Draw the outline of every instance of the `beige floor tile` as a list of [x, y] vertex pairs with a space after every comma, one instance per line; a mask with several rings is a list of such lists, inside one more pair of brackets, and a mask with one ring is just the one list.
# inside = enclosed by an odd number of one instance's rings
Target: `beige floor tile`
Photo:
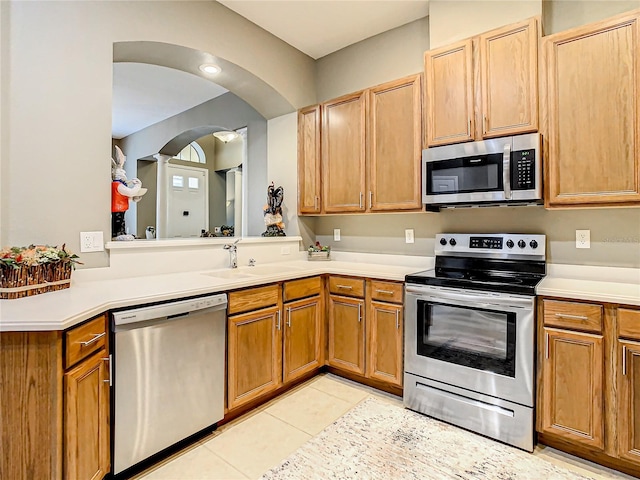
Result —
[[265, 412], [274, 416], [311, 435], [315, 435], [353, 407], [352, 403], [345, 401], [310, 386], [296, 392], [267, 408]]
[[309, 385], [310, 388], [316, 389], [345, 401], [355, 406], [358, 403], [367, 397], [370, 394], [366, 388], [358, 388], [351, 382], [332, 375], [324, 375], [316, 377], [318, 379]]
[[599, 480], [621, 479], [630, 480], [636, 478], [594, 463], [555, 449], [544, 445], [537, 445], [534, 450], [533, 454], [554, 464], [585, 476]]
[[203, 444], [207, 448], [223, 459], [238, 470], [250, 478], [257, 478], [269, 469], [279, 464], [305, 442], [310, 439], [310, 435], [265, 412], [262, 412], [228, 429], [221, 435]]
[[141, 480], [236, 480], [249, 478], [243, 474], [203, 445], [194, 448], [151, 471], [139, 479]]

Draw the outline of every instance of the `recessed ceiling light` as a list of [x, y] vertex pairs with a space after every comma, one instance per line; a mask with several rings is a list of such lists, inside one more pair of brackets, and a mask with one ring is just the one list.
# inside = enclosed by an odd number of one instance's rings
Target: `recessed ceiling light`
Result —
[[217, 65], [213, 64], [203, 64], [199, 66], [199, 69], [205, 73], [211, 75], [215, 75], [221, 72], [221, 68]]

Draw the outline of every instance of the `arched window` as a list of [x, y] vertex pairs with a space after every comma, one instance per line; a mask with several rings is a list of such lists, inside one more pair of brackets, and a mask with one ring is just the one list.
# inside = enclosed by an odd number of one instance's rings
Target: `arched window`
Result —
[[188, 145], [173, 158], [179, 160], [186, 161], [203, 164], [206, 163], [206, 157], [202, 147], [195, 141]]

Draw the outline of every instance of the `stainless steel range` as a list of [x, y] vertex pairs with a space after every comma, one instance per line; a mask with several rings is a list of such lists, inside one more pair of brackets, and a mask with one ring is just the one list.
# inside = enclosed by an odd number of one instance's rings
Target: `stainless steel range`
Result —
[[534, 433], [534, 402], [535, 288], [546, 272], [545, 235], [497, 234], [438, 234], [436, 238], [435, 269], [406, 276], [404, 405], [408, 408], [496, 439], [528, 451], [533, 451]]

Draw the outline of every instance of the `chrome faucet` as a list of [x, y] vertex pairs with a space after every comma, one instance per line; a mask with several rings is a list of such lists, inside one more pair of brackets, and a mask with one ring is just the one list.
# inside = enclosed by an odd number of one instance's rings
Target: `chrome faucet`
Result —
[[223, 248], [229, 250], [230, 256], [230, 268], [237, 268], [237, 245], [240, 240], [240, 238], [231, 244], [225, 244]]

